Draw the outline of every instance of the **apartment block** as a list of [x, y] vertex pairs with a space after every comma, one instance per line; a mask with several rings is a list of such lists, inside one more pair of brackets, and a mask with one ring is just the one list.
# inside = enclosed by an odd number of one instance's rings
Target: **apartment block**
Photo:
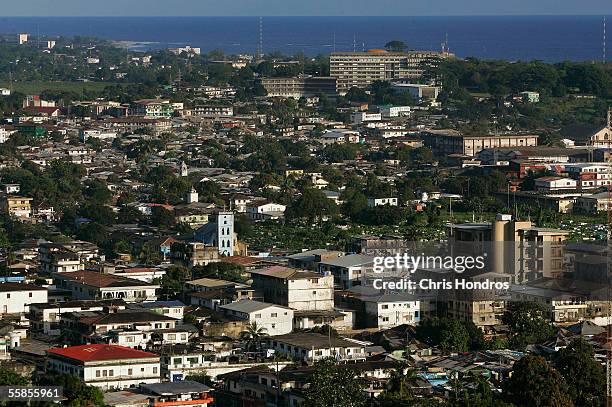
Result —
[[365, 88], [375, 81], [388, 81], [400, 79], [417, 79], [422, 76], [426, 67], [433, 65], [441, 58], [449, 58], [451, 54], [432, 51], [391, 52], [376, 49], [365, 52], [333, 52], [330, 57], [330, 76], [337, 79], [338, 94], [345, 95], [351, 87]]

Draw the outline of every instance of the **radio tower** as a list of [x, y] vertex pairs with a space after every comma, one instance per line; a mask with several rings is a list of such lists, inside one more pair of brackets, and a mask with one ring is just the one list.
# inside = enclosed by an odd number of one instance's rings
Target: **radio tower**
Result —
[[603, 19], [603, 49], [602, 47], [603, 54], [602, 52], [603, 58], [603, 63], [606, 63], [607, 59], [606, 54], [606, 16], [604, 16]]
[[264, 56], [263, 45], [263, 17], [259, 17], [259, 43], [257, 53], [257, 59], [259, 60], [263, 60]]

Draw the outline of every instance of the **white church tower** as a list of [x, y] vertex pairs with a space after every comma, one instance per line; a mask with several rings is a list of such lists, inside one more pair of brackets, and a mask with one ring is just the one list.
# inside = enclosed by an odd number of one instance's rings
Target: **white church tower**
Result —
[[182, 161], [180, 165], [180, 175], [181, 177], [185, 177], [188, 176], [188, 167], [184, 161]]
[[233, 212], [225, 212], [219, 212], [217, 216], [217, 238], [219, 254], [226, 256], [234, 256], [234, 216]]
[[194, 187], [192, 187], [189, 193], [186, 194], [185, 200], [187, 204], [196, 203], [199, 201], [199, 195], [197, 191], [196, 191]]

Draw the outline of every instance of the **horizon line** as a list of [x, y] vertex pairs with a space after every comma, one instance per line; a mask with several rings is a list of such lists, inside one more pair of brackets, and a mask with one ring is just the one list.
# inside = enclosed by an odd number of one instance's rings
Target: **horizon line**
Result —
[[328, 17], [341, 18], [369, 18], [384, 17], [391, 18], [414, 17], [605, 17], [612, 16], [612, 10], [609, 14], [536, 14], [521, 14], [519, 13], [513, 14], [452, 14], [445, 15], [439, 14], [394, 15], [6, 15], [0, 16], [0, 18], [195, 18], [203, 17], [222, 18], [274, 18], [309, 17], [324, 18]]

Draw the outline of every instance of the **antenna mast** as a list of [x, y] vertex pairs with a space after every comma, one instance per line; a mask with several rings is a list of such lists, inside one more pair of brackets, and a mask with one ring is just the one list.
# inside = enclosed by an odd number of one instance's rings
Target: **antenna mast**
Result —
[[605, 64], [607, 60], [606, 53], [606, 25], [607, 21], [606, 20], [606, 16], [604, 16], [603, 19], [603, 49], [602, 47], [603, 55], [603, 61]]
[[262, 60], [264, 56], [263, 45], [263, 17], [259, 17], [259, 37], [258, 56], [257, 54], [258, 59]]

